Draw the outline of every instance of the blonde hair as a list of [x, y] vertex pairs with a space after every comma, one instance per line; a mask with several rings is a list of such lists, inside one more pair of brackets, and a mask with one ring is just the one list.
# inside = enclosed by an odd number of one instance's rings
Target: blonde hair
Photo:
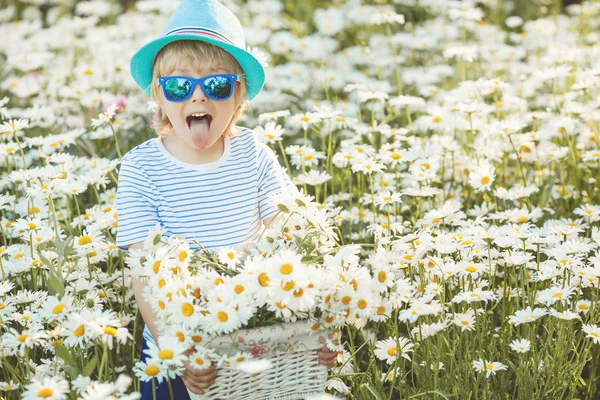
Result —
[[225, 136], [234, 136], [233, 128], [236, 122], [249, 106], [246, 99], [247, 83], [243, 70], [235, 58], [227, 51], [210, 43], [194, 40], [180, 40], [168, 44], [158, 52], [153, 63], [151, 90], [151, 96], [159, 105], [152, 118], [152, 127], [159, 136], [166, 137], [173, 131], [173, 127], [166, 114], [160, 105], [158, 99], [163, 96], [161, 87], [156, 83], [159, 77], [166, 76], [180, 67], [192, 65], [207, 68], [224, 68], [227, 73], [237, 74], [239, 78], [239, 85], [235, 85], [233, 95], [236, 107], [231, 121], [225, 131]]

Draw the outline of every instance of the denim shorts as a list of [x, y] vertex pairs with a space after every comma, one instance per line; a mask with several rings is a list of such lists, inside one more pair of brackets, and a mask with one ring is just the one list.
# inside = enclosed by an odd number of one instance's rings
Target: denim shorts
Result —
[[[190, 400], [189, 394], [185, 385], [180, 377], [170, 380], [173, 393], [173, 400]], [[166, 379], [159, 384], [155, 381], [156, 400], [171, 400], [168, 384]], [[142, 382], [140, 384], [141, 400], [153, 400], [152, 385], [152, 381]], [[146, 339], [143, 339], [142, 346], [141, 361], [145, 361], [148, 357], [143, 351], [149, 348]]]

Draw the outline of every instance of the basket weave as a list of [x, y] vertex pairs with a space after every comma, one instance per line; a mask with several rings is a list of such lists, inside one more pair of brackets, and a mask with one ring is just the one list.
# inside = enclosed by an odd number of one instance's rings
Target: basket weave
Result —
[[221, 352], [232, 353], [232, 348], [236, 351], [249, 351], [256, 355], [270, 360], [272, 365], [269, 369], [256, 375], [251, 375], [238, 369], [225, 366], [220, 368], [214, 384], [204, 391], [203, 396], [189, 392], [191, 400], [224, 400], [228, 399], [243, 400], [290, 400], [303, 399], [309, 396], [324, 393], [328, 371], [326, 367], [319, 364], [316, 351], [323, 346], [327, 333], [323, 331], [315, 332], [311, 329], [312, 324], [307, 322], [298, 322], [261, 328], [237, 331], [231, 335], [220, 337], [210, 345]]

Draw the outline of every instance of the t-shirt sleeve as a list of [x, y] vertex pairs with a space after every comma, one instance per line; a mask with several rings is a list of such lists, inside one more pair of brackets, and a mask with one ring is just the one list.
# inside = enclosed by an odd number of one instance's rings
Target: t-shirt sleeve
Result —
[[123, 159], [119, 171], [117, 193], [117, 228], [116, 245], [123, 250], [127, 250], [126, 246], [137, 242], [144, 241], [147, 237], [149, 230], [154, 227], [159, 220], [157, 204], [154, 188], [147, 175], [135, 162], [126, 155]]
[[270, 194], [277, 194], [286, 191], [294, 191], [296, 188], [279, 163], [275, 154], [269, 147], [261, 143], [259, 146], [257, 164], [258, 162], [258, 186], [259, 208], [260, 218], [263, 219], [275, 215], [278, 210], [269, 197]]

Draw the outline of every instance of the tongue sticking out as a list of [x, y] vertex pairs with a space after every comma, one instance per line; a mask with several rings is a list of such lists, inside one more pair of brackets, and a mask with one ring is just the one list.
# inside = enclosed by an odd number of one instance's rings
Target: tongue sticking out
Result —
[[192, 138], [195, 144], [199, 149], [203, 149], [207, 146], [208, 138], [208, 133], [210, 125], [208, 116], [200, 119], [192, 118], [190, 125], [190, 129], [192, 134]]

